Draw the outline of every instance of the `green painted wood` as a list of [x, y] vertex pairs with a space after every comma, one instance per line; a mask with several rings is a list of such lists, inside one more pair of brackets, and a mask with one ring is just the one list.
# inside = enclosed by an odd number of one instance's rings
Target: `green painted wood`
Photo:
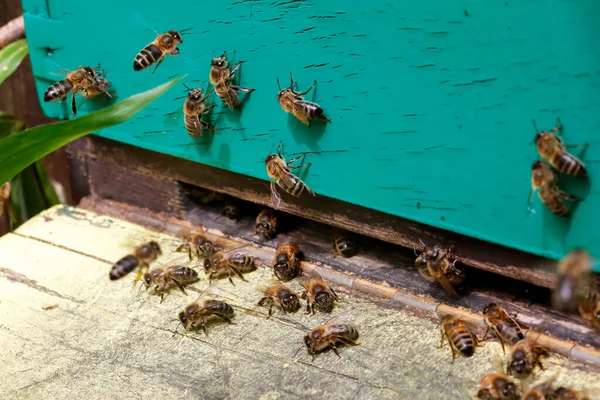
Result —
[[[219, 104], [213, 117], [219, 133], [195, 142], [187, 135], [181, 119], [175, 125], [165, 122], [165, 114], [181, 109], [183, 92], [174, 90], [128, 124], [100, 132], [101, 136], [267, 180], [263, 160], [272, 146], [283, 140], [286, 152], [315, 151], [306, 158], [313, 163], [304, 179], [316, 193], [551, 258], [558, 258], [578, 245], [600, 258], [600, 209], [599, 205], [600, 155], [600, 46], [599, 3], [595, 0], [537, 0], [503, 1], [456, 0], [451, 2], [334, 0], [179, 2], [144, 1], [143, 11], [133, 2], [109, 0], [94, 4], [70, 0], [23, 0], [27, 33], [39, 96], [56, 77], [52, 71], [101, 62], [120, 97], [125, 97], [187, 72], [189, 85], [206, 86], [213, 51], [236, 50], [235, 59], [247, 61], [241, 69], [241, 85], [256, 88], [241, 112], [231, 112]], [[533, 117], [540, 128], [551, 129], [559, 116], [565, 125], [564, 139], [571, 144], [590, 143], [584, 158], [590, 174], [589, 184], [565, 181], [565, 188], [585, 197], [568, 221], [550, 214], [535, 196], [532, 213], [527, 212], [531, 165], [535, 158]], [[306, 127], [281, 110], [277, 102], [276, 76], [286, 83], [291, 69], [302, 90], [318, 79], [316, 94], [307, 96], [322, 105], [332, 124]], [[134, 72], [131, 65], [137, 52], [155, 38], [151, 28], [160, 32], [194, 26], [195, 35], [184, 36], [180, 57], [169, 57], [153, 76], [150, 70]], [[67, 118], [65, 105], [42, 104], [46, 115]], [[83, 111], [103, 105], [89, 100], [82, 107]]]

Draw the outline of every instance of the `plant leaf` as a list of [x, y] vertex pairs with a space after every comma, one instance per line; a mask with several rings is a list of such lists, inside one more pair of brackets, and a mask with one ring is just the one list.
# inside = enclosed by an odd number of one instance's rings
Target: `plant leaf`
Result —
[[18, 210], [18, 221], [14, 221], [13, 229], [22, 223], [50, 207], [59, 203], [58, 199], [51, 184], [46, 175], [42, 161], [38, 161], [22, 170], [13, 181], [18, 194], [15, 200], [17, 204], [14, 204], [14, 208]]
[[183, 76], [148, 91], [132, 96], [114, 105], [72, 120], [38, 126], [0, 140], [0, 184], [9, 180], [26, 167], [53, 151], [65, 145], [71, 141], [92, 132], [125, 122], [167, 91], [183, 78]]
[[11, 114], [0, 111], [0, 139], [1, 139], [19, 132], [23, 130], [24, 125], [22, 121], [18, 120], [13, 116]]
[[28, 47], [26, 39], [21, 39], [10, 44], [0, 50], [0, 84], [12, 74], [28, 54]]

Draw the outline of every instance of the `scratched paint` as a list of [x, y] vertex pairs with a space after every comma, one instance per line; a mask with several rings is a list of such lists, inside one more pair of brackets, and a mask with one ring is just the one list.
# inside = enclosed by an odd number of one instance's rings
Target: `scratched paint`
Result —
[[[600, 7], [594, 0], [494, 1], [459, 0], [430, 7], [427, 2], [355, 1], [228, 1], [187, 4], [168, 12], [158, 2], [146, 4], [142, 12], [132, 3], [106, 0], [90, 14], [89, 4], [73, 1], [24, 0], [25, 17], [38, 95], [57, 77], [51, 71], [101, 62], [121, 99], [187, 73], [186, 84], [206, 87], [213, 51], [235, 50], [234, 60], [246, 60], [241, 69], [241, 85], [258, 89], [249, 96], [242, 112], [230, 112], [214, 97], [217, 107], [211, 117], [219, 132], [193, 143], [180, 120], [174, 123], [164, 115], [182, 108], [183, 87], [171, 91], [124, 125], [98, 132], [101, 136], [267, 180], [263, 160], [271, 147], [282, 139], [287, 152], [314, 151], [306, 157], [312, 164], [304, 180], [316, 193], [555, 259], [578, 245], [600, 258], [600, 221], [598, 179], [600, 144], [593, 136], [599, 129], [600, 50], [595, 38], [600, 37], [600, 28], [594, 18]], [[531, 120], [535, 118], [539, 128], [552, 128], [558, 115], [565, 125], [565, 141], [574, 144], [590, 143], [584, 158], [592, 177], [588, 185], [566, 186], [586, 199], [575, 208], [572, 220], [562, 220], [549, 213], [535, 195], [532, 206], [535, 213], [527, 213], [531, 165], [536, 158]], [[320, 104], [333, 122], [306, 127], [281, 110], [276, 100], [276, 76], [285, 84], [292, 70], [301, 90], [318, 80], [317, 89], [305, 97]], [[132, 62], [136, 53], [154, 38], [155, 32], [193, 27], [196, 34], [184, 36], [180, 56], [167, 58], [153, 76], [150, 70], [133, 73]], [[66, 105], [42, 104], [46, 115], [66, 118]], [[103, 104], [89, 101], [81, 107], [83, 113]]]

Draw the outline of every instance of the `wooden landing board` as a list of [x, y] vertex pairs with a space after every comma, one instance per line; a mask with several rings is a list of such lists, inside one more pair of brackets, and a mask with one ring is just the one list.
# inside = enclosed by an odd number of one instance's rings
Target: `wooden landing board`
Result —
[[[188, 297], [172, 291], [161, 305], [158, 298], [132, 288], [132, 276], [113, 283], [107, 277], [111, 263], [127, 253], [127, 244], [153, 238], [161, 243], [164, 253], [159, 262], [167, 262], [181, 256], [170, 253], [176, 242], [173, 237], [154, 233], [132, 224], [79, 209], [53, 208], [0, 240], [0, 345], [4, 349], [0, 354], [0, 398], [130, 398], [275, 399], [292, 398], [339, 399], [358, 398], [421, 399], [466, 398], [473, 394], [476, 380], [491, 369], [502, 352], [498, 343], [485, 343], [471, 359], [460, 358], [452, 365], [449, 348], [440, 349], [437, 323], [417, 310], [392, 308], [389, 304], [339, 290], [341, 302], [332, 315], [277, 314], [267, 321], [265, 309], [255, 306], [261, 295], [255, 288], [273, 276], [266, 267], [247, 275], [248, 283], [219, 281], [211, 286], [210, 294], [234, 305], [236, 310], [235, 325], [214, 324], [209, 327], [209, 335], [190, 334], [173, 336], [178, 312], [209, 285], [203, 275]], [[301, 339], [307, 329], [324, 322], [336, 314], [338, 322], [355, 323], [361, 335], [361, 346], [341, 350], [342, 358], [326, 352], [312, 361], [303, 349]], [[545, 364], [547, 370], [537, 378], [541, 380], [559, 372], [558, 383], [600, 391], [596, 370], [552, 356]], [[300, 289], [295, 281], [291, 286]]]

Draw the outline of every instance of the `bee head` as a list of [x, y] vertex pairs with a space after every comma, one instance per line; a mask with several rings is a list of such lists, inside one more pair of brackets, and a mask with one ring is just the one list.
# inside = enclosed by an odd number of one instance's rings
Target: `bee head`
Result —
[[334, 305], [333, 301], [333, 297], [331, 296], [329, 292], [319, 292], [315, 297], [315, 301], [323, 311], [327, 311], [328, 312], [332, 310]]
[[213, 58], [211, 63], [213, 67], [220, 68], [225, 68], [227, 65], [227, 59], [225, 55], [219, 57]]
[[294, 312], [298, 310], [300, 306], [299, 300], [297, 295], [292, 293], [288, 293], [282, 297], [282, 304], [285, 310], [288, 311]]
[[189, 321], [184, 311], [181, 311], [178, 316], [180, 321], [184, 328], [187, 328]]
[[539, 160], [537, 161], [535, 161], [532, 165], [532, 170], [535, 170], [543, 168], [544, 164], [543, 161]]
[[147, 273], [144, 274], [143, 279], [144, 283], [148, 288], [152, 283], [152, 279], [151, 274], [147, 272]]
[[195, 88], [197, 89], [193, 89], [188, 92], [188, 98], [193, 101], [198, 101], [202, 99], [203, 95], [203, 89], [199, 88]]
[[491, 303], [486, 306], [485, 306], [483, 310], [483, 314], [485, 315], [489, 313], [492, 314], [492, 313], [495, 314], [497, 305], [495, 303]]
[[269, 162], [274, 160], [274, 159], [278, 158], [278, 155], [276, 154], [270, 154], [266, 157], [265, 162], [265, 163], [269, 163]]
[[311, 352], [311, 351], [314, 347], [310, 337], [309, 335], [305, 335], [303, 339], [304, 343], [306, 347], [309, 352], [310, 354]]
[[162, 254], [160, 247], [157, 242], [153, 241], [152, 240], [149, 244], [153, 251], [157, 254]]
[[515, 384], [511, 382], [503, 380], [502, 381], [503, 385], [501, 391], [501, 392], [505, 398], [517, 398], [517, 388]]
[[168, 32], [173, 38], [176, 43], [182, 43], [182, 39], [181, 35], [178, 31], [172, 30]]
[[[514, 371], [518, 374], [522, 374], [525, 372], [526, 366], [525, 355], [522, 351], [518, 350], [513, 356], [513, 358], [511, 362], [510, 361], [509, 369], [510, 371]], [[520, 353], [520, 357], [518, 357], [516, 353]]]

